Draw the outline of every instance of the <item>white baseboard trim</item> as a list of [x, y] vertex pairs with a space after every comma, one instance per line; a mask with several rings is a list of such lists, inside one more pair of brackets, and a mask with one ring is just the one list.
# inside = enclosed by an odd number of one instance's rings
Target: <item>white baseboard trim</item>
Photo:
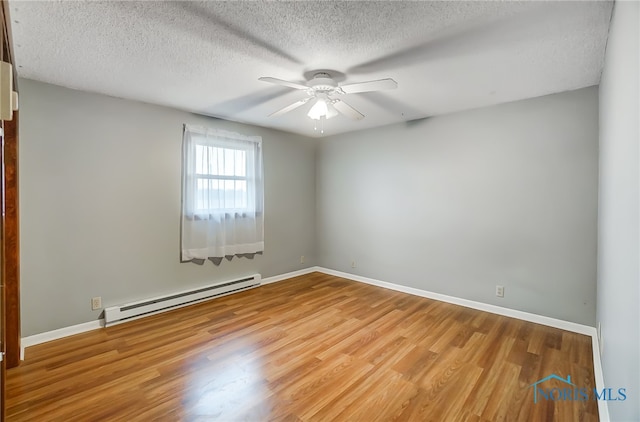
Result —
[[[314, 267], [316, 271], [384, 288], [470, 308], [535, 323], [590, 336], [592, 340], [592, 348], [594, 367], [595, 386], [599, 390], [605, 388], [596, 328], [589, 326], [521, 311], [441, 294], [391, 283], [357, 275], [320, 267]], [[610, 422], [607, 402], [603, 400], [598, 400], [599, 421], [604, 422]]]
[[[601, 362], [600, 350], [600, 346], [596, 328], [594, 326], [592, 336], [592, 347], [594, 368], [595, 386], [600, 392], [604, 387], [605, 389], [603, 370]], [[608, 402], [604, 400], [598, 400], [599, 421], [604, 422], [610, 422], [610, 417], [608, 409]]]
[[98, 320], [92, 321], [75, 325], [54, 330], [26, 337], [21, 339], [21, 348], [20, 359], [24, 361], [25, 350], [27, 347], [78, 334], [104, 327], [104, 322], [103, 318]]
[[[103, 318], [99, 320], [92, 321], [58, 329], [22, 338], [21, 343], [20, 359], [24, 361], [25, 352], [25, 348], [35, 345], [51, 341], [101, 328], [105, 326]], [[275, 276], [264, 278], [260, 281], [262, 285], [272, 283], [317, 271], [317, 267], [310, 267], [305, 269], [295, 271]]]
[[[590, 336], [592, 340], [592, 348], [594, 367], [595, 385], [598, 390], [605, 388], [596, 328], [584, 325], [530, 313], [455, 297], [400, 285], [317, 266], [261, 279], [261, 284], [265, 285], [314, 272], [319, 272], [401, 292], [492, 313], [540, 324], [560, 329]], [[101, 319], [21, 338], [21, 361], [24, 357], [26, 347], [35, 345], [104, 327], [104, 320]], [[599, 418], [602, 422], [610, 422], [607, 401], [598, 400]]]
[[268, 277], [261, 280], [261, 285], [269, 284], [295, 277], [308, 274], [314, 272], [319, 271], [317, 267], [309, 267], [307, 268], [279, 275]]
[[324, 268], [319, 268], [317, 271], [332, 275], [349, 279], [384, 288], [427, 298], [496, 314], [536, 323], [581, 334], [591, 335], [595, 328], [593, 327], [548, 317], [503, 307], [437, 293], [387, 282], [343, 272]]

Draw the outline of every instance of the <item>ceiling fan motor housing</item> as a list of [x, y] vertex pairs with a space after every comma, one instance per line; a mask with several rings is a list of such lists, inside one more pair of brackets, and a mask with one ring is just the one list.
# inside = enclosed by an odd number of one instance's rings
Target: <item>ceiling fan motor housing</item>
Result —
[[314, 75], [313, 79], [310, 80], [307, 85], [315, 92], [330, 92], [334, 90], [338, 87], [337, 83], [332, 79], [328, 73], [323, 72], [319, 72]]

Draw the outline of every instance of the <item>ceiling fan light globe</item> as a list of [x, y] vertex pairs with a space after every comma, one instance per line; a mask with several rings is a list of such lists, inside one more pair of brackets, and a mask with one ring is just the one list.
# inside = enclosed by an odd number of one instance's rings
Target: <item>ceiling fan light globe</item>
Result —
[[326, 101], [323, 99], [318, 99], [316, 103], [312, 106], [308, 113], [308, 117], [312, 119], [317, 120], [324, 116], [326, 117], [328, 113], [328, 107]]
[[330, 104], [329, 103], [328, 108], [326, 115], [326, 119], [329, 119], [338, 115], [339, 114], [337, 110]]

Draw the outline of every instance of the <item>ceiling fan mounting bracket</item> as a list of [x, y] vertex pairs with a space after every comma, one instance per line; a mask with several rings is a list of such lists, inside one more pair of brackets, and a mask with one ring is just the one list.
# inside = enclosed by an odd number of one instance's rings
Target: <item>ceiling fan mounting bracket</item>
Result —
[[318, 71], [313, 74], [313, 78], [311, 79], [320, 78], [324, 78], [331, 79], [331, 75], [327, 72], [322, 71]]

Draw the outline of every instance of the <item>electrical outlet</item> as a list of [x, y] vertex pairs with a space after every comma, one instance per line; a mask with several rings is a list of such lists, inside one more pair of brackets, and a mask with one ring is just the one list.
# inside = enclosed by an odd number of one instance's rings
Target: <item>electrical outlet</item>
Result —
[[355, 259], [354, 258], [351, 262], [351, 268], [355, 268], [357, 267]]
[[101, 297], [93, 297], [91, 300], [91, 304], [92, 310], [97, 310], [101, 308], [102, 308]]
[[498, 285], [496, 285], [496, 289], [495, 293], [497, 297], [504, 297], [504, 286]]
[[305, 257], [303, 254], [300, 258], [300, 264], [304, 264], [305, 262]]

